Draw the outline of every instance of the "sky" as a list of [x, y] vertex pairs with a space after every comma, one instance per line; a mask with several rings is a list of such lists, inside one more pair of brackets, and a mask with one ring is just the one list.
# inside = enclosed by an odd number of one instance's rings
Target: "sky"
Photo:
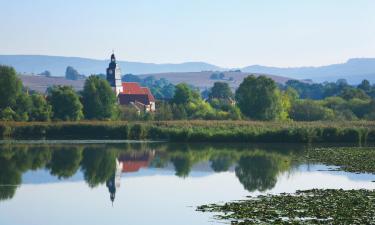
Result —
[[31, 0], [0, 0], [0, 54], [26, 54], [72, 56], [99, 59], [107, 59], [114, 49], [118, 59], [128, 61], [158, 63], [205, 62], [228, 68], [234, 68], [257, 64], [261, 65], [285, 67], [325, 65], [344, 62], [350, 58], [375, 57], [375, 0], [192, 0]]

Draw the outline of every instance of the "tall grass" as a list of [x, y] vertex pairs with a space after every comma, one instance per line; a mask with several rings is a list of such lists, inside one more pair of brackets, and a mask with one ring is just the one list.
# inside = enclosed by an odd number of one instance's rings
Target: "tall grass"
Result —
[[95, 121], [73, 122], [29, 122], [25, 123], [9, 122], [0, 123], [0, 138], [5, 139], [107, 139], [156, 140], [166, 140], [176, 142], [269, 142], [308, 143], [338, 142], [362, 143], [375, 141], [375, 123], [366, 121], [346, 122], [265, 122], [243, 121], [200, 121], [195, 121], [136, 122], [115, 122]]

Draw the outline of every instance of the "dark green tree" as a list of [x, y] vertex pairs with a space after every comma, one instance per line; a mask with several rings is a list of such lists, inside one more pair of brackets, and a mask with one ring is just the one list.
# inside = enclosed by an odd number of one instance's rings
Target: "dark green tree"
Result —
[[185, 104], [193, 100], [194, 96], [193, 90], [185, 83], [182, 83], [175, 86], [175, 92], [173, 97], [172, 102], [176, 104]]
[[97, 76], [92, 75], [85, 82], [83, 92], [82, 90], [83, 107], [83, 111], [86, 119], [107, 119], [114, 118], [116, 113], [116, 96], [114, 92], [107, 81]]
[[3, 66], [0, 65], [0, 109], [5, 109], [3, 108], [9, 107], [13, 108], [15, 106], [17, 98], [22, 92], [22, 84], [21, 80], [17, 77], [16, 72], [13, 67]]
[[229, 83], [223, 82], [215, 82], [209, 93], [209, 98], [212, 99], [216, 98], [219, 99], [226, 99], [233, 98], [233, 94], [228, 84]]
[[282, 108], [280, 96], [278, 89], [275, 82], [271, 79], [264, 76], [257, 77], [250, 75], [243, 80], [236, 92], [236, 99], [239, 107], [244, 115], [245, 115], [252, 119], [263, 120], [270, 120], [277, 119], [280, 115]]
[[350, 88], [348, 87], [343, 89], [339, 96], [345, 99], [345, 100], [349, 100], [355, 98], [366, 100], [369, 100], [370, 98], [365, 92], [364, 90], [356, 88]]
[[371, 89], [371, 85], [369, 81], [365, 79], [365, 80], [362, 81], [361, 84], [360, 83], [357, 87], [362, 90], [366, 92], [367, 94]]
[[51, 105], [49, 105], [46, 99], [43, 95], [35, 93], [36, 94], [32, 94], [31, 97], [32, 106], [30, 111], [29, 120], [34, 121], [49, 121], [52, 115], [52, 109]]
[[80, 75], [77, 70], [72, 67], [73, 66], [69, 66], [66, 68], [65, 77], [66, 79], [71, 80], [78, 80], [80, 76]]
[[74, 121], [79, 120], [83, 118], [82, 105], [77, 94], [72, 87], [66, 86], [55, 86], [48, 89], [47, 92], [48, 93], [47, 100], [51, 104], [53, 113], [53, 119], [60, 120], [68, 120]]
[[325, 107], [317, 102], [312, 100], [300, 100], [293, 103], [290, 114], [291, 119], [298, 121], [309, 121], [326, 120], [330, 120], [334, 119], [334, 112], [333, 110], [326, 107]]

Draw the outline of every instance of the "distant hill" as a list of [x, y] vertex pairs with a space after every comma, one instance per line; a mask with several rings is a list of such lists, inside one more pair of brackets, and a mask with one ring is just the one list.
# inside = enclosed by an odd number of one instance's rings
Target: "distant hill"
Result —
[[[240, 68], [240, 70], [246, 74], [252, 73], [263, 74], [269, 74], [297, 79], [311, 79], [315, 82], [331, 81], [335, 81], [340, 78], [346, 79], [351, 83], [358, 83], [365, 78], [375, 84], [375, 58], [358, 58], [356, 59], [351, 59], [344, 63], [317, 67], [297, 67], [285, 68], [271, 67], [256, 65]], [[104, 73], [110, 59], [102, 60], [74, 57], [51, 56], [33, 55], [0, 55], [0, 64], [10, 65], [16, 68], [17, 72], [29, 74], [38, 74], [48, 69], [54, 76], [63, 76], [67, 66], [73, 66], [78, 72], [86, 75]], [[144, 74], [165, 74], [172, 76], [171, 74], [182, 73], [200, 72], [205, 71], [227, 71], [229, 69], [202, 62], [192, 62], [177, 64], [160, 64], [118, 61], [123, 73]], [[176, 76], [185, 76], [181, 74]]]
[[[79, 73], [87, 75], [94, 74], [105, 73], [107, 67], [110, 59], [102, 60], [74, 57], [51, 56], [35, 55], [0, 55], [0, 64], [13, 66], [19, 73], [34, 74], [38, 74], [48, 69], [52, 74], [52, 76], [65, 76], [65, 71], [67, 66], [73, 66]], [[117, 61], [122, 69], [122, 74], [130, 73], [137, 74], [154, 73], [177, 72], [198, 72], [208, 70], [216, 71], [223, 69], [213, 65], [201, 62], [190, 62], [178, 64], [162, 64], [144, 63], [121, 61]]]
[[[176, 84], [184, 82], [193, 85], [198, 88], [203, 89], [209, 88], [213, 86], [214, 82], [219, 81], [224, 81], [228, 83], [230, 87], [234, 89], [238, 87], [245, 77], [249, 75], [249, 73], [237, 72], [222, 72], [225, 76], [225, 80], [214, 80], [209, 78], [213, 72], [207, 71], [202, 72], [194, 72], [166, 73], [146, 74], [138, 75], [142, 78], [149, 76], [153, 76], [158, 79], [165, 78], [173, 84]], [[287, 81], [291, 79], [286, 77], [278, 76], [263, 74], [254, 74], [257, 75], [264, 75], [273, 79], [275, 82], [283, 84]], [[229, 78], [233, 78], [230, 81]]]
[[355, 59], [351, 59], [344, 63], [340, 64], [336, 64], [318, 67], [307, 67], [287, 68], [269, 67], [256, 65], [243, 68], [242, 71], [246, 72], [263, 73], [276, 75], [280, 75], [290, 77], [298, 79], [311, 79], [316, 82], [332, 81], [336, 81], [338, 79], [343, 78], [347, 79], [351, 83], [358, 83], [364, 79], [367, 79], [374, 83], [375, 81], [375, 58], [359, 58]]
[[[203, 90], [212, 87], [214, 82], [219, 81], [210, 79], [212, 72], [181, 72], [179, 73], [167, 73], [147, 74], [137, 75], [141, 78], [144, 78], [148, 76], [153, 76], [158, 79], [162, 78], [166, 79], [173, 84], [176, 84], [184, 82], [195, 86]], [[48, 87], [55, 85], [65, 85], [72, 86], [74, 89], [79, 90], [83, 89], [84, 80], [68, 80], [63, 77], [49, 77], [33, 75], [21, 75], [20, 77], [24, 85], [25, 86], [32, 90], [35, 90], [39, 92], [44, 93]], [[237, 88], [242, 81], [249, 73], [233, 72], [223, 72], [226, 80], [221, 80], [229, 83], [230, 87], [233, 89]], [[288, 78], [279, 76], [265, 75], [271, 78], [279, 83], [284, 83], [291, 78]], [[232, 77], [231, 81], [227, 80]]]

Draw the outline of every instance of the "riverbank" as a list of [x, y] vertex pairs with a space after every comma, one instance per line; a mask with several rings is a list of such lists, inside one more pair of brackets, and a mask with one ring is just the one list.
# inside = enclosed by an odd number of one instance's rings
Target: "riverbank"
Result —
[[0, 123], [0, 139], [69, 139], [73, 140], [86, 139], [119, 140], [164, 140], [174, 142], [241, 142], [245, 143], [250, 142], [271, 142], [276, 143], [280, 142], [297, 143], [323, 143], [336, 142], [357, 143], [362, 144], [375, 141], [375, 122], [364, 121], [348, 122], [266, 122], [244, 121], [204, 121], [197, 120], [193, 121], [134, 122], [114, 121], [93, 121], [71, 122], [4, 122]]

